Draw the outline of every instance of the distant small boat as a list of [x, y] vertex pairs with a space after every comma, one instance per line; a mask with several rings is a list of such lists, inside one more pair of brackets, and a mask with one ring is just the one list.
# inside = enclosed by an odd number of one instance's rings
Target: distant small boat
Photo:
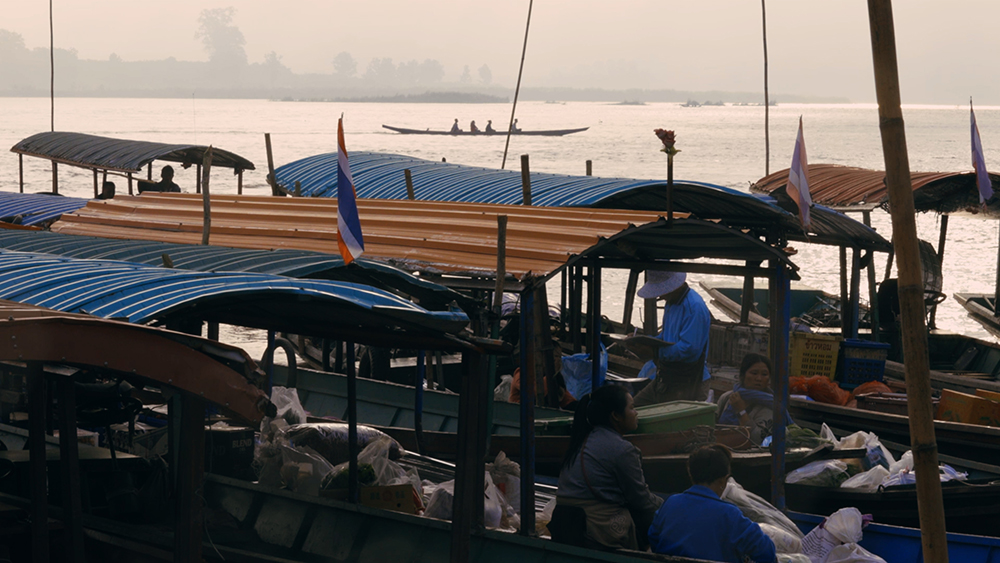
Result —
[[[498, 130], [490, 132], [481, 131], [477, 132], [463, 131], [455, 133], [445, 130], [435, 130], [427, 129], [423, 130], [415, 129], [410, 129], [383, 125], [384, 128], [403, 134], [436, 135], [475, 136], [497, 136], [506, 135], [506, 131], [502, 131]], [[541, 136], [561, 136], [586, 131], [589, 127], [554, 130], [536, 130], [532, 131], [518, 130], [512, 132], [512, 135]]]

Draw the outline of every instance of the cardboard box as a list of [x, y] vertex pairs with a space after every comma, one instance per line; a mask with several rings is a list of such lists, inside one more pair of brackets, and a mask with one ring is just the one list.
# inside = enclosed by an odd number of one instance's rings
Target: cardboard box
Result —
[[[412, 484], [399, 484], [401, 485], [384, 486], [362, 487], [359, 492], [359, 500], [362, 505], [385, 510], [389, 510], [409, 514], [417, 514], [418, 509], [422, 510], [424, 508]], [[346, 500], [348, 491], [344, 489], [320, 491], [320, 497]]]
[[945, 389], [941, 393], [941, 397], [935, 418], [938, 420], [980, 425], [1000, 426], [1000, 403], [981, 397]]
[[1000, 392], [989, 391], [982, 389], [977, 389], [975, 395], [981, 397], [995, 401], [1000, 402]]

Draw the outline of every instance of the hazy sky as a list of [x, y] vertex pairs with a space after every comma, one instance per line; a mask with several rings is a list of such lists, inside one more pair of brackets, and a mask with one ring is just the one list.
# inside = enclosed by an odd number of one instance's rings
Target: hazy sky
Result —
[[[181, 0], [154, 3], [147, 0], [55, 0], [55, 46], [77, 49], [81, 58], [106, 59], [112, 52], [127, 60], [163, 59], [206, 60], [207, 56], [195, 34], [199, 13], [205, 8], [235, 6], [237, 25], [244, 33], [249, 62], [261, 62], [266, 52], [276, 51], [294, 72], [332, 72], [332, 58], [341, 51], [351, 52], [362, 71], [372, 57], [391, 57], [394, 61], [436, 59], [444, 63], [448, 80], [456, 80], [466, 64], [474, 74], [483, 63], [490, 66], [495, 83], [512, 86], [516, 78], [528, 4], [527, 0], [371, 0], [347, 2], [336, 0]], [[760, 91], [762, 87], [761, 5], [757, 0], [539, 0], [534, 4], [525, 70], [524, 85], [695, 90]], [[1000, 75], [1000, 37], [989, 25], [1000, 18], [1000, 3], [996, 0], [895, 0], [894, 7], [903, 102], [964, 104], [971, 94], [983, 103], [1000, 104], [996, 77]], [[767, 0], [771, 93], [847, 97], [856, 102], [875, 101], [866, 1]], [[48, 46], [48, 2], [35, 0], [5, 3], [0, 28], [22, 33], [29, 48]]]

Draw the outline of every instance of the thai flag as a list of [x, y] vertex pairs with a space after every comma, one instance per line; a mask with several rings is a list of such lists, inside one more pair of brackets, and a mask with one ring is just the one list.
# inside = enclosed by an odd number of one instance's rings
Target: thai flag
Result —
[[972, 163], [975, 170], [980, 202], [982, 205], [993, 196], [993, 191], [989, 174], [987, 170], [981, 141], [976, 120], [972, 106], [972, 102], [970, 97], [971, 148], [972, 150]]
[[350, 170], [344, 137], [342, 117], [338, 121], [338, 219], [337, 236], [340, 253], [346, 265], [362, 255], [364, 251], [364, 243], [358, 214], [354, 184]]
[[792, 162], [789, 172], [789, 177], [786, 189], [787, 194], [797, 203], [804, 228], [808, 229], [810, 225], [810, 208], [812, 204], [809, 188], [807, 154], [803, 134], [802, 116], [800, 116], [798, 132], [793, 154]]

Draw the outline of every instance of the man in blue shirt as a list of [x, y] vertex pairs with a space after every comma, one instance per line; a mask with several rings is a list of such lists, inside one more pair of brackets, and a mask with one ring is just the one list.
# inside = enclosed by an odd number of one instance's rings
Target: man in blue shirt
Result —
[[652, 270], [647, 273], [647, 282], [636, 294], [643, 299], [665, 299], [661, 333], [657, 337], [670, 344], [660, 348], [656, 369], [656, 378], [635, 396], [636, 407], [678, 400], [706, 400], [708, 392], [710, 375], [706, 363], [708, 350], [711, 315], [702, 297], [688, 286], [685, 273]]
[[731, 454], [725, 446], [715, 444], [697, 449], [688, 459], [688, 472], [694, 485], [684, 492], [669, 497], [657, 512], [648, 533], [651, 548], [656, 553], [722, 562], [741, 563], [748, 560], [757, 563], [771, 563], [776, 561], [776, 549], [771, 539], [763, 533], [759, 525], [746, 518], [738, 507], [720, 499], [729, 479]]

